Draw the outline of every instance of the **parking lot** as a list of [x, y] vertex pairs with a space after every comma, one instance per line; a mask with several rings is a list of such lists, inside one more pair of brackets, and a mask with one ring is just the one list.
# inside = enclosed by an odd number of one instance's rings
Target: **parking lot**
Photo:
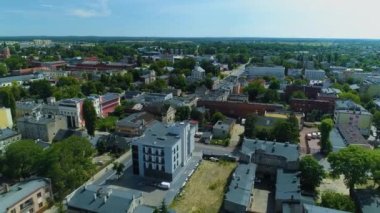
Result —
[[[311, 154], [318, 153], [320, 150], [320, 146], [319, 144], [320, 140], [316, 134], [312, 135], [312, 133], [316, 133], [319, 132], [318, 128], [314, 127], [313, 128], [305, 127], [301, 130], [300, 134], [300, 138], [301, 154]], [[310, 134], [310, 137], [308, 137], [308, 134]], [[308, 141], [307, 137], [310, 138]]]

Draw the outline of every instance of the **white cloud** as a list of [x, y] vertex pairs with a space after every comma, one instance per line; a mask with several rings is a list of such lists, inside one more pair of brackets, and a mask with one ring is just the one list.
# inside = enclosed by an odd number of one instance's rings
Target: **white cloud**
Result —
[[69, 12], [70, 15], [84, 18], [97, 17], [101, 17], [108, 16], [111, 14], [111, 10], [109, 8], [108, 4], [108, 0], [92, 0], [87, 6], [79, 8], [72, 8]]

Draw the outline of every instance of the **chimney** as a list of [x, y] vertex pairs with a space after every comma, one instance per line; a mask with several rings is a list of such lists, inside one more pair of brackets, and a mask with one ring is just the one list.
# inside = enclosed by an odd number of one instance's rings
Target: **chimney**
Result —
[[107, 201], [107, 196], [104, 196], [103, 199], [104, 205]]
[[10, 190], [10, 189], [9, 185], [5, 183], [4, 186], [5, 193], [9, 192]]
[[97, 198], [97, 194], [95, 192], [94, 194], [94, 200], [98, 199]]

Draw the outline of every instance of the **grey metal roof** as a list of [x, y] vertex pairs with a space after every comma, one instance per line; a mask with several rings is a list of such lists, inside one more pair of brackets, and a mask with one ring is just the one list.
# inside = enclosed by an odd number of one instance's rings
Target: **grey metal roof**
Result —
[[380, 194], [378, 191], [369, 189], [355, 189], [354, 192], [358, 205], [358, 206], [361, 210], [361, 212], [366, 213], [378, 213], [380, 209], [379, 202], [380, 204]]
[[314, 205], [307, 204], [303, 204], [303, 209], [305, 209], [307, 213], [347, 213], [349, 212], [334, 209], [328, 208], [323, 207]]
[[141, 126], [145, 126], [145, 124], [150, 122], [152, 121], [154, 116], [146, 112], [140, 112], [138, 113], [134, 113], [124, 118], [117, 122], [117, 126], [121, 126], [132, 127], [137, 128]]
[[331, 132], [330, 133], [329, 138], [331, 142], [333, 147], [333, 151], [339, 151], [341, 149], [346, 147], [344, 140], [340, 134], [337, 128], [333, 128]]
[[253, 77], [260, 76], [258, 77], [269, 76], [274, 76], [278, 78], [284, 78], [285, 76], [285, 68], [283, 67], [246, 67], [245, 72], [247, 76]]
[[363, 113], [364, 112], [368, 112], [364, 107], [350, 100], [338, 100], [334, 103], [336, 104], [335, 108], [337, 111], [340, 110], [352, 110], [359, 111]]
[[5, 129], [0, 129], [0, 141], [3, 140], [4, 140], [11, 137], [18, 135], [19, 133], [11, 129], [7, 129], [9, 128]]
[[8, 77], [0, 78], [0, 84], [3, 83], [5, 83], [17, 81], [27, 81], [32, 79], [36, 77], [35, 76], [34, 74], [29, 74], [31, 75], [24, 75], [16, 76], [12, 76]]
[[10, 187], [10, 191], [6, 193], [0, 194], [0, 212], [8, 212], [7, 208], [12, 206], [39, 189], [50, 185], [49, 181], [47, 179], [39, 178], [41, 179], [37, 179], [26, 181], [20, 182]]
[[112, 212], [127, 212], [132, 202], [134, 197], [137, 198], [143, 195], [140, 193], [134, 193], [130, 191], [125, 190], [119, 187], [107, 186], [88, 185], [77, 190], [73, 196], [68, 202], [69, 207], [83, 210], [93, 212], [105, 213]]
[[231, 126], [235, 121], [235, 119], [229, 118], [224, 118], [226, 119], [217, 121], [213, 127], [213, 128], [218, 129], [220, 129], [229, 130], [229, 129]]
[[301, 197], [300, 180], [298, 176], [298, 172], [292, 173], [285, 173], [282, 169], [278, 169], [277, 171], [276, 186], [275, 199], [286, 200], [294, 199], [295, 200], [300, 200]]
[[310, 70], [306, 69], [305, 72], [305, 78], [309, 80], [324, 80], [322, 79], [326, 78], [325, 71], [323, 70]]
[[238, 204], [243, 206], [247, 206], [249, 203], [251, 195], [251, 192], [254, 187], [254, 182], [256, 169], [256, 165], [252, 163], [248, 164], [239, 164], [235, 170], [233, 174], [233, 177], [229, 185], [228, 190], [225, 195], [225, 201], [227, 201]]
[[256, 139], [252, 139], [244, 138], [243, 144], [242, 147], [242, 153], [249, 155], [256, 152], [257, 150], [261, 150], [267, 153], [265, 154], [285, 157], [288, 161], [297, 161], [299, 157], [299, 148], [297, 144], [281, 143], [277, 142], [260, 140]]
[[150, 206], [141, 205], [139, 206], [135, 209], [133, 213], [152, 213], [154, 212], [154, 208], [148, 207]]

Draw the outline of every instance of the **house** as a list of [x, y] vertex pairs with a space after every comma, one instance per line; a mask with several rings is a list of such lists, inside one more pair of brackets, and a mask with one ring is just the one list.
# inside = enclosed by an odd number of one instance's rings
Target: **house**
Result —
[[116, 212], [135, 213], [139, 206], [143, 205], [143, 197], [141, 192], [136, 192], [128, 191], [120, 187], [112, 186], [113, 185], [101, 186], [92, 184], [83, 186], [75, 192], [72, 196], [68, 198], [67, 205], [69, 213], [74, 213], [89, 212], [93, 213], [110, 212]]
[[235, 119], [229, 118], [225, 118], [227, 119], [217, 121], [214, 125], [213, 128], [212, 132], [214, 137], [217, 138], [225, 138], [229, 137], [234, 125], [235, 125], [236, 122]]
[[11, 129], [0, 129], [0, 156], [5, 153], [7, 146], [8, 146], [13, 143], [18, 141], [21, 140], [21, 134]]
[[0, 129], [11, 128], [13, 127], [13, 121], [12, 117], [11, 110], [10, 108], [1, 107], [0, 110]]
[[38, 103], [33, 102], [35, 101], [19, 101], [17, 102], [16, 103], [16, 119], [22, 117], [23, 117], [26, 115], [31, 115], [36, 112], [41, 110], [42, 104]]
[[282, 210], [283, 206], [283, 204], [287, 203], [291, 204], [295, 204], [295, 203], [299, 204], [301, 199], [301, 193], [299, 172], [286, 172], [282, 169], [278, 169], [277, 171], [275, 197], [275, 206], [276, 212], [278, 212]]
[[0, 194], [0, 212], [3, 213], [34, 212], [43, 212], [47, 208], [49, 204], [53, 199], [53, 196], [50, 179], [38, 178], [36, 179], [26, 180], [15, 184], [11, 186], [5, 185], [3, 187]]
[[140, 176], [152, 178], [163, 181], [172, 181], [180, 170], [180, 168], [184, 167], [192, 156], [195, 140], [195, 134], [197, 130], [196, 126], [188, 122], [177, 123], [170, 125], [165, 125], [161, 122], [155, 121], [145, 132], [143, 136], [137, 139], [132, 142], [132, 159], [133, 173]]
[[175, 121], [175, 117], [176, 109], [171, 106], [170, 104], [166, 104], [162, 102], [161, 103], [157, 103], [151, 104], [145, 107], [144, 109], [145, 111], [150, 113], [157, 117], [157, 120], [167, 124], [168, 123], [172, 123]]
[[295, 144], [283, 143], [274, 142], [255, 139], [250, 139], [244, 138], [241, 151], [242, 153], [242, 160], [249, 163], [255, 163], [257, 166], [257, 171], [267, 174], [276, 174], [278, 169], [283, 169], [289, 171], [297, 171], [299, 166], [299, 157], [300, 155], [299, 150], [299, 146]]
[[154, 119], [154, 117], [152, 114], [145, 112], [140, 112], [138, 113], [134, 113], [122, 119], [116, 123], [116, 127], [115, 132], [120, 135], [129, 137], [133, 137], [140, 136], [144, 133], [145, 129], [149, 126]]
[[335, 106], [334, 117], [334, 121], [337, 126], [342, 125], [347, 125], [357, 127], [362, 135], [369, 136], [370, 134], [370, 130], [372, 122], [372, 114], [363, 107], [361, 105], [357, 104], [350, 100], [337, 100]]
[[28, 139], [41, 140], [45, 142], [52, 142], [55, 136], [60, 129], [67, 129], [67, 121], [64, 116], [56, 115], [41, 115], [39, 112], [32, 115], [24, 117], [17, 119], [17, 126], [23, 138]]
[[70, 99], [66, 99], [62, 100], [58, 103], [59, 113], [61, 115], [66, 117], [68, 128], [76, 129], [77, 128], [83, 128], [85, 125], [85, 121], [84, 121], [82, 109], [83, 109], [83, 103], [84, 99], [76, 98], [72, 98]]
[[144, 84], [149, 84], [153, 83], [156, 79], [156, 72], [153, 70], [147, 70], [142, 72], [144, 73], [144, 74], [140, 76], [140, 78]]
[[240, 163], [236, 168], [233, 174], [230, 182], [224, 197], [223, 208], [226, 212], [236, 213], [237, 212], [247, 212], [249, 209], [253, 201], [253, 192], [256, 169], [256, 165], [252, 163], [246, 164]]
[[196, 65], [192, 71], [191, 74], [190, 79], [193, 81], [200, 81], [204, 80], [205, 76], [205, 70], [201, 67], [198, 65]]
[[363, 136], [358, 128], [354, 126], [341, 124], [336, 126], [339, 133], [342, 137], [346, 145], [357, 145], [362, 146], [366, 148], [373, 148]]

